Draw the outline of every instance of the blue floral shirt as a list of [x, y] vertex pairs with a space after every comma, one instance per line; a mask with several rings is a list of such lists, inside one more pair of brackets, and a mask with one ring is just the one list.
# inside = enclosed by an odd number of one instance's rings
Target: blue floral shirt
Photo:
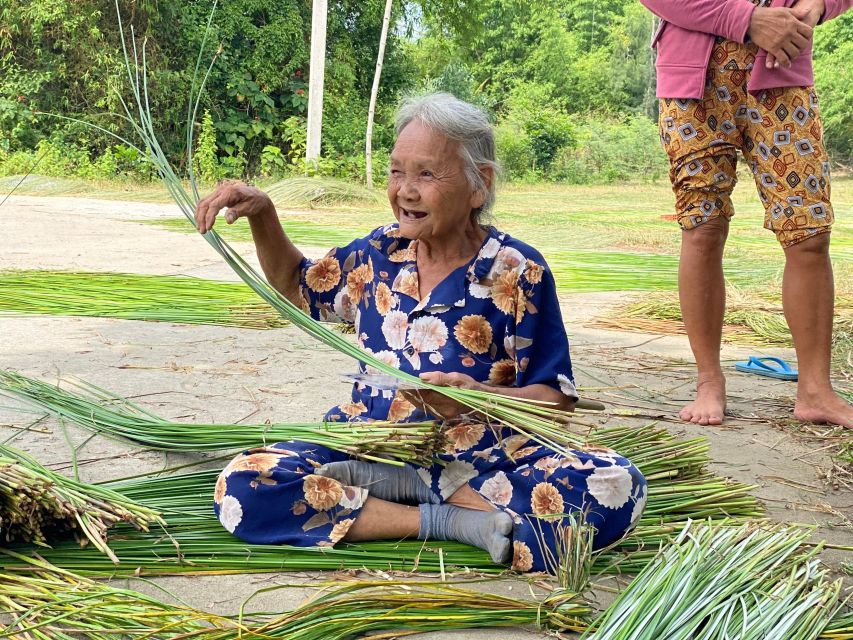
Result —
[[[418, 241], [401, 237], [396, 223], [375, 229], [371, 234], [332, 251], [319, 260], [303, 260], [300, 290], [314, 319], [354, 324], [359, 346], [383, 361], [415, 376], [428, 371], [461, 372], [487, 384], [520, 387], [543, 383], [576, 400], [567, 335], [563, 325], [554, 279], [542, 256], [534, 248], [491, 227], [476, 257], [468, 264], [456, 269], [421, 300], [416, 257]], [[326, 421], [380, 420], [417, 421], [429, 418], [399, 393], [358, 383], [353, 386], [351, 401], [333, 408], [324, 416]]]

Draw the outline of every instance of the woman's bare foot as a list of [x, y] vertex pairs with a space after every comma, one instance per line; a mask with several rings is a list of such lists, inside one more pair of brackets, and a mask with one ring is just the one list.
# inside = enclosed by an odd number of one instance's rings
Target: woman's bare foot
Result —
[[680, 418], [686, 422], [702, 425], [719, 425], [723, 422], [726, 405], [726, 398], [725, 379], [720, 371], [719, 375], [711, 376], [700, 376], [697, 385], [697, 395], [695, 400], [683, 408], [679, 414]]
[[798, 391], [794, 412], [795, 419], [805, 422], [839, 425], [849, 428], [853, 428], [853, 406], [830, 389], [811, 394]]

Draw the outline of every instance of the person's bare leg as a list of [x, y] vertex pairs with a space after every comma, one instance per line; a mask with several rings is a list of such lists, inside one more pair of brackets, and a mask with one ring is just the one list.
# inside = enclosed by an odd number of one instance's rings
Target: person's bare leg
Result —
[[853, 407], [833, 391], [830, 380], [831, 346], [834, 304], [834, 288], [832, 268], [829, 256], [830, 233], [824, 233], [785, 248], [786, 262], [783, 285], [783, 307], [797, 353], [799, 376], [794, 414], [797, 419], [808, 422], [837, 424], [853, 428]]
[[479, 493], [474, 490], [467, 483], [456, 491], [448, 498], [447, 502], [454, 505], [474, 510], [483, 511], [493, 511], [497, 509], [487, 502]]
[[398, 504], [369, 496], [365, 502], [360, 513], [346, 534], [344, 540], [355, 542], [360, 541], [413, 538], [418, 535], [420, 523], [420, 513], [418, 507]]
[[690, 230], [683, 231], [679, 267], [679, 296], [684, 323], [697, 366], [697, 395], [695, 400], [683, 408], [679, 414], [682, 420], [703, 425], [722, 425], [726, 404], [725, 378], [720, 363], [720, 351], [725, 303], [725, 286], [722, 264], [722, 256], [728, 232], [729, 221], [721, 216]]

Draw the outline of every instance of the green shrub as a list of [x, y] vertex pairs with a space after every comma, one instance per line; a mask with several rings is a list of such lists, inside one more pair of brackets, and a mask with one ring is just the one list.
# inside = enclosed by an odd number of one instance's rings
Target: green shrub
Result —
[[578, 184], [642, 179], [655, 180], [667, 174], [668, 162], [660, 145], [657, 125], [645, 116], [609, 117], [592, 114], [575, 121], [576, 143], [574, 147], [563, 148], [552, 165], [548, 178], [557, 181]]

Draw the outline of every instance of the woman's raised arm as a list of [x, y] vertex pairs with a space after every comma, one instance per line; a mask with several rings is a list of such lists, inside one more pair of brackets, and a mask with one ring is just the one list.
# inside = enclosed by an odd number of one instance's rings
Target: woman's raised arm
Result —
[[299, 288], [301, 267], [303, 255], [284, 232], [271, 199], [261, 190], [237, 181], [226, 181], [217, 186], [216, 190], [198, 203], [195, 216], [199, 233], [205, 233], [213, 228], [217, 215], [224, 211], [226, 222], [231, 224], [241, 217], [248, 218], [253, 239], [261, 266], [269, 283], [292, 302], [301, 307]]

